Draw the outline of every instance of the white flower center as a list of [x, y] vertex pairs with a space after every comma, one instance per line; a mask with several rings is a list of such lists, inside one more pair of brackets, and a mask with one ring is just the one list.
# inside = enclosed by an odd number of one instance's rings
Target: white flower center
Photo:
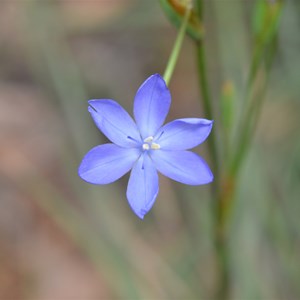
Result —
[[143, 142], [144, 142], [142, 146], [143, 150], [148, 150], [153, 149], [151, 150], [156, 150], [160, 149], [160, 145], [152, 141], [154, 140], [153, 136], [148, 136], [150, 137], [145, 138]]

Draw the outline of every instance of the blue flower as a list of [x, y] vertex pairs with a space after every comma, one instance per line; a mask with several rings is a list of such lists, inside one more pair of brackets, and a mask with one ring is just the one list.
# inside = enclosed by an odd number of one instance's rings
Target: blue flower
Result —
[[213, 180], [213, 174], [204, 160], [196, 154], [187, 150], [199, 145], [209, 136], [214, 121], [197, 118], [190, 118], [178, 119], [162, 126], [169, 110], [171, 102], [171, 95], [163, 79], [158, 73], [149, 77], [138, 90], [134, 100], [134, 111], [135, 122], [125, 110], [116, 102], [110, 99], [90, 100], [88, 109], [96, 125], [108, 139], [112, 142], [94, 147], [84, 157], [79, 168], [79, 176], [84, 180], [93, 184], [107, 184], [115, 181], [131, 170], [127, 191], [127, 198], [130, 205], [135, 214], [142, 219], [146, 213], [150, 210], [154, 203], [159, 191], [159, 181], [157, 171], [172, 179], [185, 184], [194, 185], [207, 184]]

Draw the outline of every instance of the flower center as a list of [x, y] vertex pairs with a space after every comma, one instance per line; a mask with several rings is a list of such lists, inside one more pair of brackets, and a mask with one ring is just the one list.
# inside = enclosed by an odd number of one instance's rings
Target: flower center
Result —
[[156, 150], [160, 149], [160, 145], [156, 143], [153, 142], [153, 136], [148, 136], [150, 137], [145, 138], [143, 142], [144, 142], [142, 146], [143, 150], [148, 150], [153, 149], [151, 150]]

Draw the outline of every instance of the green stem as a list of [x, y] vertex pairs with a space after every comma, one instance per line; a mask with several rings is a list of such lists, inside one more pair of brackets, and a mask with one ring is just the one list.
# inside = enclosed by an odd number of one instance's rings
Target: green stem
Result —
[[[256, 93], [253, 93], [253, 99], [249, 105], [247, 110], [243, 119], [243, 123], [241, 125], [241, 133], [237, 145], [237, 150], [232, 160], [230, 172], [232, 176], [236, 177], [241, 167], [242, 162], [246, 155], [254, 135], [255, 129], [257, 125], [261, 109], [265, 100], [265, 96], [270, 74], [270, 65], [265, 70], [264, 79], [260, 88]], [[270, 60], [272, 60], [276, 51], [269, 52]], [[253, 91], [249, 92], [249, 99]]]
[[[208, 77], [207, 76], [206, 59], [205, 50], [204, 46], [203, 41], [199, 41], [201, 42], [196, 42], [196, 47], [197, 64], [199, 79], [199, 84], [201, 92], [204, 114], [207, 119], [214, 120], [215, 114], [213, 109], [213, 105], [209, 89]], [[216, 127], [216, 123], [213, 130], [208, 139], [208, 145], [211, 158], [211, 164], [215, 179], [213, 185], [213, 192], [215, 195], [219, 184], [220, 170], [219, 161], [219, 157], [217, 144]], [[204, 9], [202, 0], [196, 0], [196, 11], [199, 19], [202, 24]]]
[[[246, 107], [242, 118], [238, 137], [235, 148], [234, 154], [231, 161], [231, 170], [230, 168], [231, 175], [236, 177], [241, 167], [241, 166], [253, 137], [255, 127], [257, 123], [260, 111], [263, 103], [271, 67], [276, 50], [275, 43], [278, 30], [280, 17], [283, 9], [283, 3], [279, 2], [277, 8], [277, 9], [272, 17], [266, 25], [256, 42], [254, 55], [252, 60], [250, 72], [247, 84], [246, 95]], [[259, 71], [264, 61], [266, 65], [265, 69], [264, 79], [262, 83], [260, 78], [256, 79]], [[257, 88], [258, 84], [260, 88]]]
[[[212, 102], [210, 95], [208, 82], [207, 75], [205, 59], [205, 51], [204, 47], [202, 43], [198, 43], [197, 48], [197, 62], [199, 78], [199, 82], [203, 104], [203, 108], [205, 117], [211, 120], [215, 119], [213, 111]], [[217, 140], [215, 130], [213, 130], [209, 139], [208, 138], [208, 143], [210, 151], [212, 167], [213, 171], [215, 175], [215, 179], [218, 180], [219, 168], [219, 162], [217, 148]], [[215, 181], [215, 185], [218, 183]]]
[[[217, 139], [214, 131], [208, 141], [210, 149], [215, 177], [218, 180], [214, 182], [214, 193], [213, 212], [215, 217], [214, 232], [214, 241], [219, 279], [217, 283], [215, 298], [224, 300], [230, 298], [230, 255], [227, 243], [228, 235], [228, 227], [230, 220], [231, 211], [234, 203], [237, 181], [237, 171], [241, 166], [241, 162], [244, 158], [247, 149], [253, 135], [254, 128], [258, 117], [265, 91], [269, 70], [266, 69], [266, 77], [258, 91], [254, 88], [257, 88], [257, 73], [261, 70], [261, 66], [266, 58], [266, 49], [276, 34], [277, 30], [278, 15], [280, 14], [280, 6], [276, 16], [275, 14], [270, 32], [270, 26], [266, 26], [268, 30], [261, 33], [260, 39], [257, 40], [248, 81], [247, 84], [247, 104], [251, 103], [249, 111], [247, 109], [245, 121], [240, 131], [241, 134], [235, 147], [232, 151], [235, 154], [232, 159], [233, 163], [230, 162], [229, 170], [221, 170], [219, 160]], [[214, 112], [209, 90], [205, 60], [205, 51], [203, 42], [197, 42], [197, 49], [198, 68], [199, 78], [199, 84], [201, 89], [204, 112], [208, 118], [216, 117]], [[196, 0], [199, 20], [203, 21], [203, 0]], [[251, 98], [256, 100], [250, 103]], [[250, 120], [253, 125], [249, 127]]]
[[168, 86], [174, 70], [174, 69], [176, 65], [181, 48], [185, 34], [188, 22], [192, 9], [192, 2], [190, 2], [187, 6], [183, 19], [181, 26], [170, 56], [163, 76], [166, 83]]
[[[230, 284], [229, 279], [229, 267], [228, 252], [226, 240], [226, 235], [223, 227], [223, 206], [226, 201], [223, 201], [222, 196], [223, 187], [221, 185], [221, 174], [217, 144], [216, 128], [214, 128], [208, 141], [211, 158], [212, 168], [215, 176], [215, 180], [213, 186], [213, 195], [214, 201], [212, 202], [213, 208], [213, 213], [215, 218], [214, 231], [214, 244], [218, 269], [218, 279], [215, 292], [214, 299], [229, 299], [229, 290]], [[199, 87], [200, 85], [204, 113], [207, 118], [212, 119], [216, 117], [213, 107], [212, 99], [210, 93], [207, 74], [205, 50], [203, 42], [197, 42], [197, 63], [199, 78]], [[197, 0], [197, 13], [200, 21], [203, 21], [203, 0]]]

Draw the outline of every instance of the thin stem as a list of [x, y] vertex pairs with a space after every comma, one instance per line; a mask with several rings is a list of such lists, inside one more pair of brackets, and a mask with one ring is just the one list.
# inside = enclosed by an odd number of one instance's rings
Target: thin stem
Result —
[[[237, 171], [240, 170], [241, 162], [244, 158], [248, 146], [251, 141], [261, 106], [267, 83], [267, 78], [269, 74], [269, 69], [266, 70], [266, 77], [257, 92], [257, 73], [261, 71], [261, 67], [267, 56], [265, 51], [268, 46], [270, 41], [276, 36], [278, 20], [281, 7], [278, 7], [277, 15], [272, 20], [271, 28], [267, 25], [267, 31], [262, 32], [259, 39], [256, 40], [255, 50], [251, 66], [249, 77], [247, 84], [247, 104], [251, 103], [249, 111], [247, 109], [245, 122], [242, 126], [236, 148], [238, 149], [232, 149], [234, 162], [221, 171], [220, 164], [218, 158], [219, 156], [216, 136], [214, 132], [208, 141], [215, 175], [214, 190], [213, 212], [215, 217], [214, 232], [214, 242], [219, 276], [216, 289], [215, 299], [220, 299], [224, 300], [230, 298], [230, 255], [227, 242], [228, 238], [228, 230], [232, 208], [234, 204], [234, 200], [237, 182]], [[207, 77], [204, 43], [202, 41], [197, 43], [197, 56], [198, 62], [199, 84], [201, 89], [204, 111], [207, 117], [213, 119], [215, 115], [210, 95]], [[203, 0], [196, 0], [199, 20], [203, 21]], [[250, 120], [253, 126], [249, 127]], [[255, 99], [254, 103], [249, 100]], [[271, 58], [268, 65], [271, 65]], [[257, 99], [253, 98], [257, 95]]]
[[[214, 231], [214, 243], [216, 256], [216, 260], [218, 268], [218, 280], [214, 298], [217, 299], [228, 299], [229, 295], [229, 285], [230, 287], [229, 278], [228, 251], [226, 241], [226, 237], [224, 233], [222, 211], [224, 201], [221, 201], [221, 197], [222, 189], [220, 180], [221, 174], [219, 162], [219, 157], [217, 149], [217, 141], [216, 130], [213, 130], [208, 141], [209, 150], [211, 157], [212, 168], [215, 176], [213, 187], [213, 195], [214, 201], [212, 202], [213, 208], [213, 213], [215, 218]], [[205, 49], [202, 41], [196, 44], [197, 48], [196, 50], [199, 79], [199, 84], [201, 92], [204, 113], [206, 118], [213, 119], [216, 117], [214, 112], [212, 100], [210, 93], [207, 73]], [[200, 21], [203, 20], [203, 0], [197, 0], [197, 13]]]
[[[196, 43], [197, 49], [196, 47], [197, 64], [199, 79], [199, 84], [201, 92], [204, 114], [206, 118], [213, 120], [215, 119], [215, 114], [213, 110], [212, 97], [211, 99], [207, 74], [205, 49], [202, 41]], [[208, 145], [211, 158], [212, 169], [215, 176], [213, 187], [214, 195], [219, 184], [219, 177], [220, 173], [219, 164], [219, 157], [217, 149], [217, 143], [216, 128], [214, 128], [208, 140]], [[198, 17], [201, 23], [203, 21], [203, 17], [204, 9], [202, 0], [196, 0], [196, 10]], [[216, 127], [216, 124], [213, 126]]]
[[[243, 160], [245, 156], [250, 145], [254, 135], [255, 129], [257, 125], [261, 109], [265, 100], [265, 96], [270, 74], [271, 61], [268, 67], [266, 67], [263, 81], [259, 91], [253, 95], [254, 98], [251, 103], [250, 103], [242, 125], [241, 126], [241, 133], [237, 147], [237, 151], [234, 156], [231, 167], [230, 171], [232, 176], [237, 176]], [[272, 61], [275, 53], [275, 49], [269, 52], [269, 60]]]
[[[239, 172], [242, 162], [246, 154], [254, 134], [254, 130], [258, 119], [260, 110], [262, 106], [267, 85], [271, 66], [275, 54], [276, 48], [274, 44], [276, 39], [280, 17], [283, 9], [283, 5], [280, 1], [278, 4], [276, 12], [272, 18], [265, 27], [257, 40], [256, 48], [253, 57], [249, 77], [247, 84], [246, 99], [246, 108], [243, 115], [240, 127], [239, 135], [236, 144], [236, 150], [232, 158], [230, 173], [234, 176]], [[255, 80], [262, 65], [263, 59], [266, 61], [265, 73], [265, 77], [262, 83]], [[256, 89], [258, 84], [260, 85], [260, 89]], [[270, 27], [272, 29], [271, 33], [268, 32]]]
[[192, 9], [192, 2], [189, 2], [186, 9], [181, 26], [179, 31], [170, 56], [163, 76], [166, 83], [168, 86], [170, 81], [177, 62], [178, 58], [181, 48], [185, 34], [188, 22]]
[[[210, 95], [207, 74], [205, 58], [205, 51], [204, 47], [202, 43], [198, 43], [197, 48], [197, 61], [199, 77], [199, 83], [202, 97], [204, 114], [206, 118], [213, 120], [214, 116], [211, 97]], [[216, 180], [218, 180], [219, 168], [219, 162], [217, 150], [217, 140], [216, 136], [215, 131], [212, 131], [210, 138], [208, 139], [208, 143], [210, 151], [212, 167]]]

